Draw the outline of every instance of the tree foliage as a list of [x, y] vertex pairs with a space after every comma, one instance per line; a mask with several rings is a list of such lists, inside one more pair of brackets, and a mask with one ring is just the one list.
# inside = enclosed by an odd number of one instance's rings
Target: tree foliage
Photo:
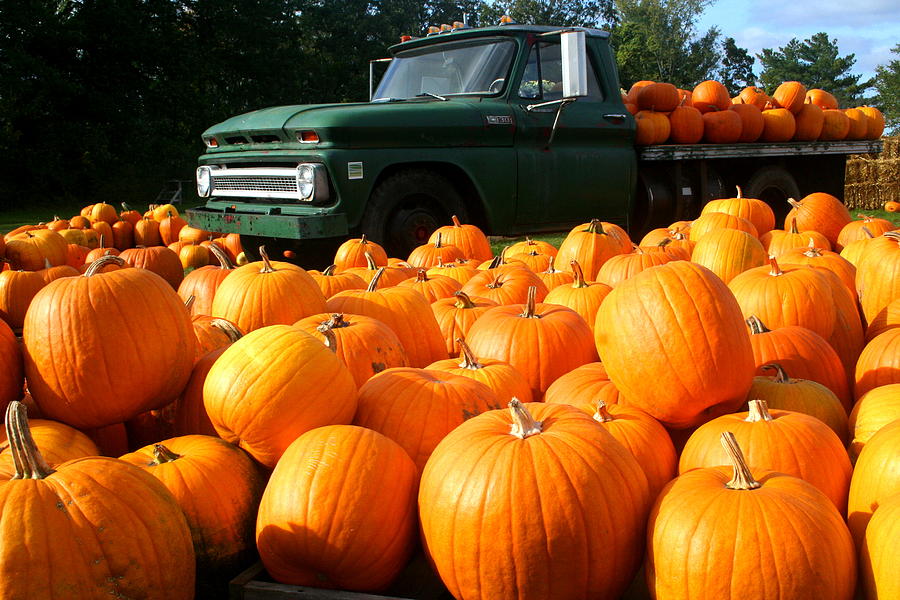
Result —
[[779, 84], [785, 81], [798, 81], [810, 89], [815, 88], [825, 89], [834, 95], [841, 106], [848, 107], [859, 105], [863, 100], [863, 93], [874, 84], [872, 80], [860, 81], [862, 75], [854, 75], [850, 72], [855, 62], [855, 54], [840, 57], [837, 40], [831, 40], [826, 33], [820, 32], [801, 42], [794, 37], [786, 45], [776, 50], [766, 48], [757, 56], [763, 67], [760, 77], [760, 82], [767, 92], [772, 93]]
[[900, 134], [900, 43], [892, 47], [892, 54], [898, 56], [898, 59], [892, 59], [886, 64], [877, 66], [874, 85], [877, 95], [872, 102], [884, 113], [886, 124], [886, 129], [894, 135]]
[[719, 78], [732, 96], [736, 96], [744, 87], [755, 85], [756, 77], [753, 71], [754, 60], [747, 50], [737, 46], [734, 38], [726, 37], [722, 45], [722, 51], [721, 66], [718, 72]]

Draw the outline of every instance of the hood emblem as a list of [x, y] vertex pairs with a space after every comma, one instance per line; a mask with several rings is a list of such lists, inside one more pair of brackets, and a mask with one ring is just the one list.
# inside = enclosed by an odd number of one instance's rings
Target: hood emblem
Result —
[[488, 115], [485, 117], [488, 125], [514, 125], [513, 117], [508, 115]]

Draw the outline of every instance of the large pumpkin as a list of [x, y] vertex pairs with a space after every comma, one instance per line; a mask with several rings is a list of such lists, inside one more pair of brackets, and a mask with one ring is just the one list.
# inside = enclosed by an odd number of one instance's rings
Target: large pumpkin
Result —
[[727, 90], [723, 84], [717, 81], [711, 80], [700, 82], [692, 91], [691, 100], [692, 105], [702, 113], [705, 113], [716, 110], [723, 111], [727, 110], [731, 104], [731, 100]]
[[500, 401], [510, 398], [515, 397], [523, 401], [531, 401], [532, 392], [529, 385], [519, 370], [504, 361], [486, 358], [478, 358], [460, 336], [456, 341], [460, 349], [459, 357], [446, 359], [432, 363], [426, 369], [442, 371], [471, 378], [484, 384], [492, 390]]
[[581, 266], [588, 281], [594, 281], [601, 266], [610, 258], [615, 255], [630, 251], [631, 246], [625, 247], [623, 241], [606, 228], [600, 220], [594, 219], [589, 223], [579, 226], [572, 230], [560, 246], [556, 262], [565, 269], [572, 270], [569, 266], [574, 259]]
[[851, 600], [856, 580], [855, 550], [846, 525], [832, 503], [814, 486], [796, 477], [779, 473], [749, 468], [734, 438], [730, 435], [728, 454], [731, 466], [697, 469], [679, 476], [662, 491], [652, 510], [648, 524], [647, 581], [653, 597], [659, 600], [694, 598], [740, 599], [757, 598], [820, 598]]
[[785, 218], [785, 229], [796, 217], [799, 229], [818, 231], [828, 239], [832, 246], [836, 246], [838, 237], [842, 228], [853, 220], [846, 206], [836, 197], [823, 192], [817, 192], [808, 195], [798, 201], [789, 198], [789, 203], [792, 207]]
[[30, 437], [22, 403], [12, 402], [7, 410], [7, 434], [19, 458], [16, 477], [0, 486], [0, 578], [3, 582], [2, 597], [34, 600], [75, 600], [106, 597], [186, 600], [194, 597], [195, 562], [189, 529], [182, 511], [168, 490], [152, 476], [126, 462], [104, 457], [84, 458], [66, 462], [55, 471], [49, 467]]
[[713, 273], [704, 267], [684, 261], [676, 261], [644, 271], [619, 285], [604, 301], [599, 310], [594, 332], [597, 348], [612, 381], [627, 400], [669, 426], [684, 428], [699, 424], [713, 417], [736, 410], [743, 401], [752, 381], [754, 368], [752, 351], [737, 302], [725, 284]]
[[900, 383], [894, 383], [871, 389], [857, 400], [849, 417], [849, 424], [852, 438], [848, 447], [848, 451], [852, 461], [855, 461], [866, 444], [880, 429], [896, 420], [900, 419]]
[[368, 285], [360, 276], [352, 272], [336, 272], [336, 265], [331, 265], [321, 272], [315, 271], [307, 271], [319, 286], [326, 300], [332, 296], [342, 291], [350, 289], [365, 289]]
[[342, 243], [337, 249], [334, 260], [334, 265], [338, 271], [342, 271], [348, 268], [357, 267], [366, 267], [368, 263], [366, 253], [370, 254], [376, 266], [387, 266], [387, 254], [382, 246], [367, 239], [364, 234], [359, 238], [350, 239]]
[[860, 578], [867, 598], [900, 598], [900, 577], [897, 570], [897, 541], [900, 537], [900, 492], [882, 502], [874, 513], [866, 529], [860, 552]]
[[796, 81], [788, 81], [780, 84], [772, 95], [772, 98], [777, 106], [788, 110], [795, 115], [802, 110], [806, 98], [807, 90], [804, 85]]
[[599, 362], [592, 362], [576, 368], [557, 379], [547, 390], [543, 401], [548, 403], [565, 404], [587, 406], [595, 406], [598, 401], [604, 401], [607, 405], [618, 403], [620, 399], [618, 390], [609, 378], [603, 363]]
[[408, 368], [392, 368], [373, 376], [359, 389], [359, 406], [353, 423], [382, 433], [399, 444], [410, 456], [420, 471], [439, 442], [451, 431], [469, 418], [500, 406], [496, 393], [485, 384], [472, 378], [437, 370]]
[[[96, 272], [107, 262], [123, 263], [119, 257], [107, 256], [93, 263], [84, 276], [57, 279], [38, 292], [28, 310], [23, 329], [26, 375], [31, 393], [44, 415], [77, 427], [99, 427], [122, 422], [148, 410], [159, 408], [175, 399], [187, 382], [193, 362], [196, 341], [188, 312], [174, 290], [160, 277], [146, 270], [130, 268], [104, 273]], [[146, 335], [147, 327], [152, 328], [152, 335]]]
[[4, 321], [0, 320], [0, 409], [4, 409], [8, 402], [19, 399], [23, 393], [24, 373], [22, 352], [19, 344], [11, 328]]
[[851, 482], [847, 509], [848, 525], [859, 548], [869, 521], [881, 502], [900, 493], [900, 462], [897, 458], [900, 454], [900, 419], [885, 426], [870, 438], [858, 456]]
[[881, 312], [893, 301], [900, 297], [900, 279], [897, 275], [900, 271], [900, 233], [888, 232], [867, 242], [861, 258], [857, 264], [856, 286], [862, 310], [866, 320], [870, 322], [878, 320]]
[[326, 311], [325, 298], [319, 286], [305, 270], [290, 263], [269, 260], [264, 248], [260, 248], [261, 260], [237, 268], [221, 282], [216, 290], [211, 309], [212, 316], [222, 317], [233, 322], [243, 331], [250, 332], [265, 326], [279, 324], [291, 324], [304, 317]]
[[[574, 279], [571, 285], [560, 285], [549, 292], [543, 301], [548, 304], [557, 304], [571, 309], [580, 314], [593, 332], [597, 312], [604, 299], [612, 290], [611, 284], [604, 282], [587, 282], [580, 267], [577, 263], [572, 265], [574, 275]], [[616, 255], [602, 267], [598, 277], [605, 277], [604, 269], [618, 259], [634, 255]], [[664, 259], [660, 263], [669, 261]], [[628, 267], [624, 265], [622, 271]], [[614, 274], [609, 272], [610, 277]]]
[[484, 270], [476, 274], [462, 287], [462, 291], [470, 296], [481, 297], [495, 302], [500, 305], [519, 304], [524, 303], [527, 297], [529, 287], [533, 286], [537, 287], [537, 300], [542, 301], [546, 297], [548, 290], [539, 276], [523, 265], [514, 263]]
[[691, 255], [691, 261], [712, 270], [726, 285], [735, 277], [746, 270], [766, 264], [767, 260], [767, 253], [758, 239], [747, 232], [734, 229], [724, 228], [711, 230], [698, 240]]
[[212, 265], [205, 266], [192, 270], [182, 281], [177, 290], [180, 297], [186, 302], [193, 295], [194, 301], [190, 308], [191, 315], [211, 315], [213, 298], [221, 282], [235, 270], [235, 266], [231, 261], [226, 252], [216, 245], [210, 245], [210, 251], [220, 263], [216, 266]]
[[486, 311], [498, 304], [494, 300], [478, 297], [471, 297], [463, 291], [457, 291], [452, 298], [446, 298], [435, 301], [430, 305], [445, 340], [448, 354], [452, 356], [459, 354], [461, 349], [458, 339], [467, 337], [469, 330], [476, 320], [482, 316]]
[[448, 226], [442, 226], [432, 233], [428, 241], [432, 243], [436, 242], [437, 236], [441, 235], [444, 243], [453, 245], [459, 248], [465, 258], [473, 259], [479, 262], [491, 259], [492, 253], [488, 239], [479, 227], [471, 224], [462, 224], [456, 215], [451, 218], [452, 224]]
[[239, 448], [219, 438], [201, 435], [190, 435], [163, 440], [122, 456], [121, 460], [142, 468], [159, 480], [172, 494], [186, 517], [190, 530], [199, 572], [205, 578], [229, 576], [244, 563], [254, 551], [254, 528], [257, 509], [264, 486], [263, 477], [257, 465]]
[[[100, 456], [101, 453], [97, 446], [87, 435], [72, 427], [59, 422], [45, 419], [29, 419], [29, 430], [34, 442], [40, 449], [44, 459], [52, 469], [67, 461], [87, 457]], [[0, 484], [4, 483], [15, 475], [17, 466], [11, 443], [4, 431], [0, 431]]]
[[46, 284], [44, 279], [39, 271], [0, 270], [0, 317], [11, 329], [21, 329], [24, 323], [26, 312], [33, 298]]
[[272, 325], [251, 332], [233, 344], [215, 361], [206, 378], [203, 389], [203, 401], [212, 424], [222, 438], [241, 447], [262, 464], [271, 468], [294, 439], [308, 430], [325, 425], [350, 423], [356, 410], [357, 389], [352, 376], [340, 359], [316, 338], [291, 325]]
[[315, 429], [300, 436], [291, 444], [274, 470], [263, 495], [256, 524], [257, 548], [267, 572], [278, 581], [291, 584], [349, 590], [377, 590], [385, 587], [401, 572], [416, 545], [416, 489], [418, 477], [414, 463], [399, 445], [375, 431], [347, 425], [335, 425]]
[[31, 271], [41, 270], [49, 263], [50, 267], [66, 264], [66, 240], [59, 234], [54, 231], [43, 229], [26, 231], [7, 240], [5, 254], [10, 263], [12, 269], [21, 269]]
[[581, 598], [616, 598], [625, 591], [640, 563], [643, 551], [642, 533], [650, 501], [645, 475], [631, 454], [587, 414], [573, 407], [535, 403], [523, 405], [514, 399], [509, 410], [495, 410], [467, 421], [450, 433], [436, 449], [423, 474], [419, 494], [419, 512], [425, 549], [449, 592], [457, 599], [567, 600]]
[[477, 356], [505, 361], [520, 371], [531, 386], [533, 398], [539, 401], [547, 389], [558, 377], [583, 364], [595, 361], [597, 357], [590, 328], [581, 315], [568, 308], [552, 304], [536, 304], [536, 288], [531, 286], [526, 303], [492, 308], [473, 324], [469, 331], [468, 343]]
[[170, 249], [162, 246], [144, 247], [139, 246], [122, 251], [120, 257], [130, 266], [149, 270], [157, 274], [169, 283], [173, 289], [177, 290], [184, 277], [184, 269], [177, 253]]
[[736, 187], [737, 193], [736, 197], [711, 200], [703, 207], [701, 213], [718, 212], [729, 214], [746, 219], [752, 223], [756, 229], [758, 235], [762, 236], [773, 229], [775, 225], [775, 217], [772, 208], [764, 201], [757, 199], [743, 197], [741, 187]]

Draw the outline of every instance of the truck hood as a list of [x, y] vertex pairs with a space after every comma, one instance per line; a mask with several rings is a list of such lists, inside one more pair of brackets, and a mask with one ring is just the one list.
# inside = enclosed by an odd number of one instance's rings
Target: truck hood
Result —
[[[247, 140], [262, 139], [258, 136], [277, 136], [283, 145], [295, 146], [297, 131], [314, 129], [322, 141], [318, 144], [303, 146], [322, 148], [367, 148], [505, 145], [512, 142], [513, 127], [510, 123], [512, 113], [508, 105], [495, 99], [469, 98], [453, 98], [447, 101], [425, 98], [398, 102], [300, 105], [267, 108], [234, 117], [212, 127], [203, 133], [204, 137], [215, 136], [221, 147], [229, 144], [227, 140], [242, 137]], [[238, 145], [245, 149], [249, 148], [247, 143]], [[495, 117], [502, 117], [500, 125]]]

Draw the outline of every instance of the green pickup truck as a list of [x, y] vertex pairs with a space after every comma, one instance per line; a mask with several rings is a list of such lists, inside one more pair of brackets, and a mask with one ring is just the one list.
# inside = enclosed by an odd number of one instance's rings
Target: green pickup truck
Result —
[[272, 107], [233, 117], [202, 133], [207, 149], [199, 159], [196, 187], [206, 206], [186, 212], [189, 224], [208, 230], [242, 234], [248, 251], [265, 242], [278, 251], [308, 247], [362, 233], [386, 246], [392, 256], [405, 256], [454, 214], [496, 236], [564, 230], [595, 217], [623, 225], [633, 236], [677, 220], [693, 218], [708, 199], [733, 196], [739, 184], [746, 196], [762, 198], [784, 215], [786, 199], [821, 190], [843, 197], [845, 155], [881, 151], [881, 141], [812, 142], [635, 146], [635, 121], [623, 105], [616, 65], [606, 32], [590, 29], [505, 24], [472, 29], [461, 25], [392, 46], [386, 69], [369, 102]]

